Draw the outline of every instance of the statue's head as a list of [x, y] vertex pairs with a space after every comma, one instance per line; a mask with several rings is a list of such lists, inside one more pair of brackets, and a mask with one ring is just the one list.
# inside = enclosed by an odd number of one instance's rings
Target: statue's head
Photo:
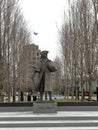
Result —
[[48, 52], [49, 51], [45, 50], [41, 52], [41, 59], [42, 57], [47, 58]]

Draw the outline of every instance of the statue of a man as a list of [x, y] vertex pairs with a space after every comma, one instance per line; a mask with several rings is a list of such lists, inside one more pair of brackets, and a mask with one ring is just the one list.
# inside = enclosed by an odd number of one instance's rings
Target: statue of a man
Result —
[[36, 84], [36, 91], [40, 93], [40, 100], [43, 100], [43, 96], [44, 92], [47, 92], [49, 95], [49, 100], [52, 100], [52, 93], [51, 78], [51, 72], [55, 72], [57, 69], [57, 68], [53, 62], [47, 58], [48, 51], [42, 51], [41, 54], [40, 60], [35, 64], [33, 66], [33, 72], [34, 70], [33, 78], [37, 72], [38, 74], [38, 80]]

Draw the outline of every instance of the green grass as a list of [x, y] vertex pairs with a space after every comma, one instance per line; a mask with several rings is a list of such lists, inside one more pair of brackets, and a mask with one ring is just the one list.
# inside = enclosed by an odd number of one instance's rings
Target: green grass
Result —
[[54, 99], [54, 101], [59, 102], [91, 102], [93, 101], [89, 101], [85, 99], [83, 101], [79, 100], [71, 99]]

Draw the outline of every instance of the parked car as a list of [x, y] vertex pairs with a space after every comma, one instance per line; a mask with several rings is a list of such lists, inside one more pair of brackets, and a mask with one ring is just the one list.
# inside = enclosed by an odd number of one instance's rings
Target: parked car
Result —
[[89, 93], [88, 91], [84, 91], [83, 93], [86, 97], [87, 95], [88, 97]]

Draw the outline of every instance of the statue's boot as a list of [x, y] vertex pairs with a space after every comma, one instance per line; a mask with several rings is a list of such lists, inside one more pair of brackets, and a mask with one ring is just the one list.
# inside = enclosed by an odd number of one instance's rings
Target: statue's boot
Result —
[[45, 92], [45, 100], [47, 100], [47, 92]]
[[49, 95], [49, 100], [52, 101], [53, 101], [52, 98], [52, 92], [49, 91], [48, 93]]

